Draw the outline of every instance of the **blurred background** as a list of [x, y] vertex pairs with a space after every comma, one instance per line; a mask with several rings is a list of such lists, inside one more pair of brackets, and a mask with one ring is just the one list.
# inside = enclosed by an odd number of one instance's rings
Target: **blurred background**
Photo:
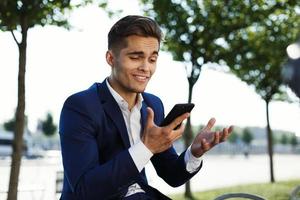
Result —
[[[212, 117], [216, 117], [218, 129], [233, 124], [235, 129], [228, 142], [220, 145], [204, 156], [204, 165], [201, 171], [186, 185], [176, 188], [170, 187], [157, 176], [151, 164], [146, 167], [150, 184], [176, 199], [186, 198], [211, 199], [200, 192], [232, 186], [241, 186], [247, 184], [274, 184], [288, 181], [283, 190], [271, 190], [265, 186], [269, 192], [259, 194], [270, 199], [289, 199], [290, 192], [300, 183], [300, 139], [299, 64], [300, 2], [276, 0], [264, 1], [227, 1], [147, 0], [71, 1], [63, 0], [56, 4], [51, 1], [33, 1], [40, 5], [36, 11], [28, 2], [19, 0], [13, 1], [4, 0], [0, 4], [0, 89], [1, 93], [0, 116], [0, 199], [7, 199], [12, 187], [18, 188], [17, 196], [21, 199], [34, 199], [49, 200], [58, 199], [62, 185], [62, 168], [58, 130], [58, 124], [60, 111], [65, 100], [69, 95], [87, 88], [95, 82], [102, 82], [110, 73], [110, 67], [106, 64], [105, 55], [107, 48], [107, 34], [110, 28], [118, 19], [129, 14], [147, 15], [155, 19], [162, 27], [165, 37], [160, 54], [156, 73], [148, 85], [147, 91], [157, 95], [163, 100], [166, 114], [177, 103], [192, 102], [196, 105], [187, 124], [185, 136], [174, 145], [180, 154], [190, 142], [189, 136], [197, 134], [203, 125]], [[20, 171], [13, 171], [16, 183], [10, 185], [12, 165], [18, 170], [18, 157], [11, 157], [13, 153], [12, 146], [14, 140], [23, 141], [15, 144], [20, 146]], [[257, 186], [254, 190], [247, 186], [246, 192], [254, 193], [262, 186]], [[27, 15], [30, 23], [24, 24], [22, 17]], [[25, 73], [22, 67], [26, 67], [26, 76], [20, 78], [20, 74]], [[225, 191], [212, 193], [215, 197]], [[39, 11], [45, 15], [34, 16]]]

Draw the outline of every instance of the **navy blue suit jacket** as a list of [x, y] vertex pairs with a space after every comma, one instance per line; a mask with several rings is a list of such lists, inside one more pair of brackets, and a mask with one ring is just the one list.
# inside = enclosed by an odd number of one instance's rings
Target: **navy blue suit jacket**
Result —
[[[70, 96], [65, 102], [63, 106], [60, 118], [59, 130], [60, 136], [64, 170], [64, 179], [63, 190], [61, 199], [85, 199], [89, 200], [98, 199], [119, 199], [126, 194], [128, 187], [134, 183], [139, 183], [146, 192], [150, 186], [148, 186], [144, 170], [140, 173], [136, 167], [128, 151], [130, 144], [126, 127], [121, 111], [117, 103], [109, 91], [105, 82], [101, 83], [95, 83], [88, 89]], [[184, 152], [178, 156], [173, 147], [163, 152], [155, 155], [150, 159], [156, 170], [157, 174], [169, 184], [174, 187], [182, 185], [196, 173], [191, 174], [186, 171], [186, 166], [184, 160]], [[159, 98], [148, 93], [142, 93], [144, 100], [142, 105], [141, 114], [141, 123], [143, 129], [147, 116], [146, 108], [149, 106], [154, 110], [155, 116], [154, 122], [158, 124], [163, 120], [164, 116], [163, 104]]]

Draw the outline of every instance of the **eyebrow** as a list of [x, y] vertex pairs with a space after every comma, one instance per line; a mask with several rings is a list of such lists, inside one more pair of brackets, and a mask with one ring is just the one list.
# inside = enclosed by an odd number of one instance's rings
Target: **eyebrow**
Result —
[[[142, 51], [131, 51], [133, 52], [128, 52], [127, 55], [144, 55], [144, 52]], [[158, 55], [158, 51], [153, 51], [152, 54], [153, 56], [153, 54]]]

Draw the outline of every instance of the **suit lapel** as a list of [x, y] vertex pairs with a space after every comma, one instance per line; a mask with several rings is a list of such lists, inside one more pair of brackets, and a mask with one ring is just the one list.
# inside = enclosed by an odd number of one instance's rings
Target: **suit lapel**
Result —
[[106, 84], [106, 80], [99, 84], [98, 85], [99, 91], [98, 93], [105, 112], [111, 119], [113, 121], [117, 128], [121, 136], [123, 142], [126, 148], [130, 148], [130, 144], [127, 130], [125, 122], [121, 111], [117, 103], [109, 91]]
[[145, 98], [143, 102], [142, 101], [141, 116], [141, 131], [142, 129], [141, 134], [143, 131], [146, 123], [147, 117], [147, 107], [148, 107], [146, 103], [145, 102]]

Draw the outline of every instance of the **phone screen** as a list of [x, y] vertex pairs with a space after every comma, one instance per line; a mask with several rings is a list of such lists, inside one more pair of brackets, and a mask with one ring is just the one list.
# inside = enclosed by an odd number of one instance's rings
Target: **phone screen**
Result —
[[[165, 118], [160, 125], [161, 126], [165, 126], [169, 124], [178, 117], [183, 114], [188, 112], [190, 113], [194, 107], [194, 104], [192, 103], [184, 103], [182, 104], [175, 104], [174, 106]], [[175, 130], [179, 128], [181, 124], [178, 125], [178, 126], [173, 129]]]

